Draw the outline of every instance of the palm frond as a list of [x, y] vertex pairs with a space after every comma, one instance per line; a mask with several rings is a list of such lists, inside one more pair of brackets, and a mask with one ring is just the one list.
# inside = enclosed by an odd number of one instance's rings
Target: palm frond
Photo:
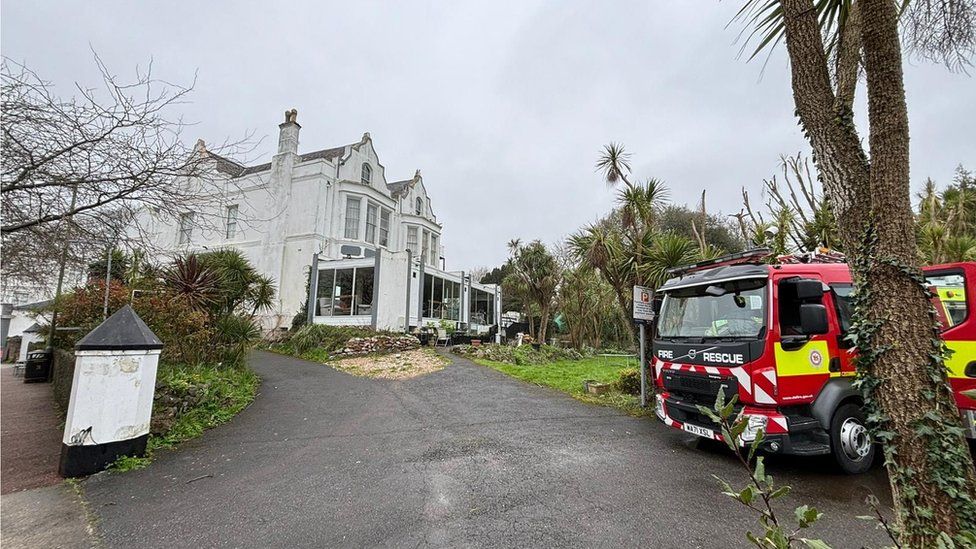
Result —
[[630, 154], [626, 152], [622, 144], [612, 142], [605, 146], [596, 164], [596, 170], [602, 174], [606, 182], [610, 185], [614, 185], [621, 180], [627, 181], [627, 175], [631, 170], [629, 162]]

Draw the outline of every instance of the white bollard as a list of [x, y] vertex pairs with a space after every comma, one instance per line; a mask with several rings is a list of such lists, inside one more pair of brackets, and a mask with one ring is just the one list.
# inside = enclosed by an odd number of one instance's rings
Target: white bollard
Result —
[[75, 367], [64, 433], [59, 472], [63, 477], [74, 477], [92, 474], [102, 470], [122, 455], [143, 456], [148, 439], [159, 356], [163, 345], [130, 306], [125, 305], [75, 345]]

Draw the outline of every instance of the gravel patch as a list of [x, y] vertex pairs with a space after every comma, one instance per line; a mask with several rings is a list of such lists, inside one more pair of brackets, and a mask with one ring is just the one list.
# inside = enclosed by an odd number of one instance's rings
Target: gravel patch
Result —
[[358, 376], [382, 379], [408, 379], [443, 369], [451, 361], [430, 349], [416, 349], [398, 353], [350, 358], [330, 361], [329, 365], [345, 372]]

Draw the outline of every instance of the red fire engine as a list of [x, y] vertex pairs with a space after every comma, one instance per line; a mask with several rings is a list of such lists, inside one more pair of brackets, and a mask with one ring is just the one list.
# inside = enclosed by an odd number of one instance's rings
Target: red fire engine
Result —
[[[763, 452], [802, 455], [832, 455], [842, 470], [852, 474], [866, 471], [873, 461], [875, 449], [865, 427], [861, 396], [851, 385], [855, 374], [851, 348], [845, 337], [850, 327], [852, 279], [842, 255], [826, 253], [780, 257], [777, 264], [762, 263], [770, 254], [765, 250], [756, 250], [682, 268], [660, 288], [660, 312], [657, 317], [651, 362], [658, 391], [655, 413], [665, 424], [708, 439], [722, 439], [715, 425], [697, 409], [697, 405], [712, 406], [720, 388], [728, 396], [736, 394], [748, 426], [740, 442], [750, 444], [759, 429], [764, 431]], [[976, 389], [976, 318], [970, 313], [976, 298], [976, 262], [931, 266], [923, 269], [933, 290], [944, 329], [942, 336], [953, 353], [948, 361], [950, 380], [969, 438], [976, 438], [976, 402], [962, 393]]]

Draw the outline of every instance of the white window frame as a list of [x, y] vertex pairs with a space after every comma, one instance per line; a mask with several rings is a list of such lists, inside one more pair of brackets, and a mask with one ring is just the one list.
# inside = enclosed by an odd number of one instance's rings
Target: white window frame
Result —
[[[344, 238], [348, 240], [360, 240], [361, 231], [360, 226], [361, 226], [362, 198], [358, 196], [351, 195], [347, 195], [346, 200], [344, 227]], [[352, 207], [355, 203], [355, 208]]]
[[417, 197], [415, 201], [415, 214], [419, 216], [423, 215], [423, 200], [421, 197]]
[[227, 205], [225, 217], [225, 239], [230, 240], [236, 237], [239, 212], [239, 205], [236, 204], [228, 206]]
[[368, 162], [363, 162], [361, 169], [361, 182], [368, 185], [372, 183], [371, 182], [372, 168]]
[[178, 244], [180, 245], [189, 244], [192, 240], [192, 236], [194, 216], [194, 212], [191, 211], [180, 214], [178, 230]]
[[365, 221], [365, 236], [364, 240], [369, 243], [375, 244], [377, 235], [378, 223], [379, 206], [372, 202], [367, 202], [366, 216]]

